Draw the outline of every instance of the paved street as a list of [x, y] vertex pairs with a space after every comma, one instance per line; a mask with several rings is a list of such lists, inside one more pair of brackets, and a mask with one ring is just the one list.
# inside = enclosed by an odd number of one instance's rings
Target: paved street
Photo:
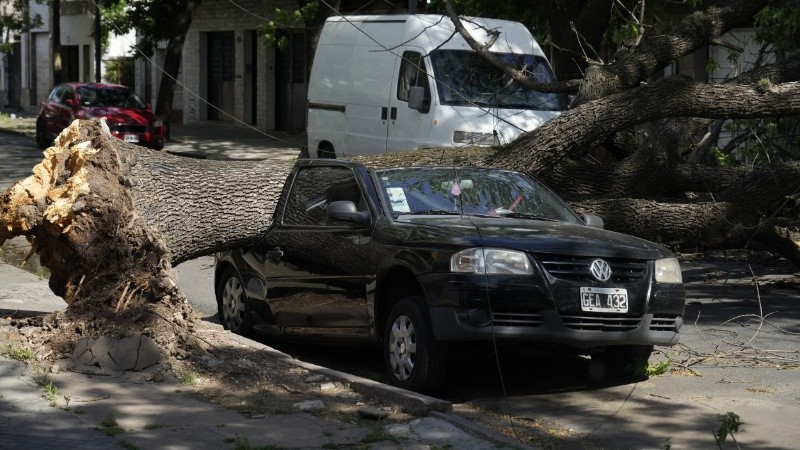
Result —
[[[458, 404], [455, 409], [470, 418], [469, 406], [540, 425], [545, 429], [554, 428], [569, 430], [579, 440], [605, 448], [662, 448], [668, 440], [674, 448], [714, 448], [712, 433], [719, 425], [717, 415], [730, 411], [740, 415], [743, 425], [735, 438], [742, 448], [783, 449], [796, 448], [800, 433], [791, 425], [800, 421], [800, 388], [798, 382], [800, 355], [800, 291], [778, 278], [767, 278], [756, 289], [752, 277], [771, 275], [772, 265], [756, 261], [722, 262], [696, 260], [683, 264], [690, 295], [681, 346], [657, 349], [676, 360], [688, 362], [691, 370], [654, 377], [644, 382], [597, 387], [597, 382], [586, 375], [593, 369], [587, 358], [505, 351], [499, 356], [503, 385], [498, 375], [496, 359], [490, 351], [478, 352], [477, 348], [462, 350], [441, 395]], [[309, 362], [370, 376], [381, 370], [380, 354], [372, 350], [294, 345], [266, 340], [271, 345]], [[180, 284], [195, 307], [205, 317], [213, 321], [216, 307], [211, 286], [213, 257], [204, 257], [178, 266]], [[27, 138], [0, 133], [0, 190], [26, 175], [42, 155]], [[47, 295], [46, 289], [39, 295], [42, 305], [17, 305], [15, 309], [49, 310], [61, 300]], [[243, 144], [237, 148], [250, 160], [263, 149]], [[221, 153], [214, 157], [230, 158], [233, 153]], [[705, 282], [710, 273], [716, 275], [713, 283]], [[38, 290], [46, 284], [32, 282]], [[664, 358], [657, 350], [655, 358]]]

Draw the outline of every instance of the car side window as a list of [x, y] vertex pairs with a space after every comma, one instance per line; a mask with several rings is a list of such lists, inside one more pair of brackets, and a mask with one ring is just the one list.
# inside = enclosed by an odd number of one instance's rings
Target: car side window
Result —
[[409, 98], [408, 94], [411, 86], [420, 86], [424, 88], [424, 105], [429, 108], [431, 96], [429, 80], [425, 68], [425, 63], [421, 54], [417, 52], [409, 51], [405, 51], [403, 55], [400, 67], [397, 88], [397, 99], [403, 101], [407, 102]]
[[332, 202], [346, 200], [354, 202], [360, 211], [367, 211], [367, 206], [363, 194], [352, 171], [344, 167], [305, 167], [300, 169], [295, 179], [288, 196], [282, 223], [286, 225], [319, 226], [341, 226], [352, 227], [354, 223], [333, 219], [328, 216], [329, 206]]
[[68, 86], [64, 89], [61, 104], [66, 104], [68, 99], [75, 99], [75, 93], [74, 89]]
[[60, 86], [58, 87], [57, 87], [53, 90], [48, 98], [48, 101], [55, 103], [62, 103], [62, 98], [64, 91], [66, 88], [66, 86]]

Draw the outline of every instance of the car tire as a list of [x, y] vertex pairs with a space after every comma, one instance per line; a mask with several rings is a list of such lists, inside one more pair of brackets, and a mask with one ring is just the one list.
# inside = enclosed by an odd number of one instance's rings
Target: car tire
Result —
[[219, 320], [225, 329], [229, 330], [239, 335], [248, 336], [252, 335], [253, 329], [253, 323], [250, 304], [245, 292], [243, 283], [237, 272], [231, 267], [227, 267], [223, 272], [221, 276], [217, 291], [218, 315]]
[[36, 123], [36, 133], [35, 138], [37, 147], [41, 149], [45, 149], [53, 143], [47, 139], [46, 132], [43, 125], [39, 119]]
[[382, 346], [386, 371], [391, 384], [406, 389], [419, 392], [433, 392], [441, 387], [447, 367], [447, 343], [435, 341], [425, 299], [418, 297], [404, 297], [395, 304], [386, 321]]
[[653, 352], [654, 346], [650, 345], [623, 345], [607, 347], [599, 351], [592, 353], [592, 360], [600, 363], [605, 366], [604, 371], [607, 376], [620, 377], [647, 378], [648, 359]]

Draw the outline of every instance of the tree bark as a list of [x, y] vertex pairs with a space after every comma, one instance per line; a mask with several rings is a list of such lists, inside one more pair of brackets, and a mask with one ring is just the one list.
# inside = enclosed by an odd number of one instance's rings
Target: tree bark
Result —
[[176, 17], [175, 33], [168, 41], [165, 58], [155, 109], [155, 113], [166, 126], [166, 138], [171, 137], [171, 119], [174, 95], [181, 63], [183, 46], [187, 32], [191, 25], [195, 13], [202, 0], [186, 0], [185, 6]]

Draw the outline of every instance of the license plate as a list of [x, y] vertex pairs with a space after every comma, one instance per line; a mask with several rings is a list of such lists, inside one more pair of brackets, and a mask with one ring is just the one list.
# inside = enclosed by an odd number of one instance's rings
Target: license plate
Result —
[[130, 143], [137, 143], [139, 142], [139, 138], [138, 135], [134, 134], [125, 134], [124, 137], [124, 141]]
[[581, 307], [582, 311], [605, 312], [613, 312], [624, 313], [628, 311], [628, 303], [627, 290], [619, 288], [581, 287], [580, 289]]

